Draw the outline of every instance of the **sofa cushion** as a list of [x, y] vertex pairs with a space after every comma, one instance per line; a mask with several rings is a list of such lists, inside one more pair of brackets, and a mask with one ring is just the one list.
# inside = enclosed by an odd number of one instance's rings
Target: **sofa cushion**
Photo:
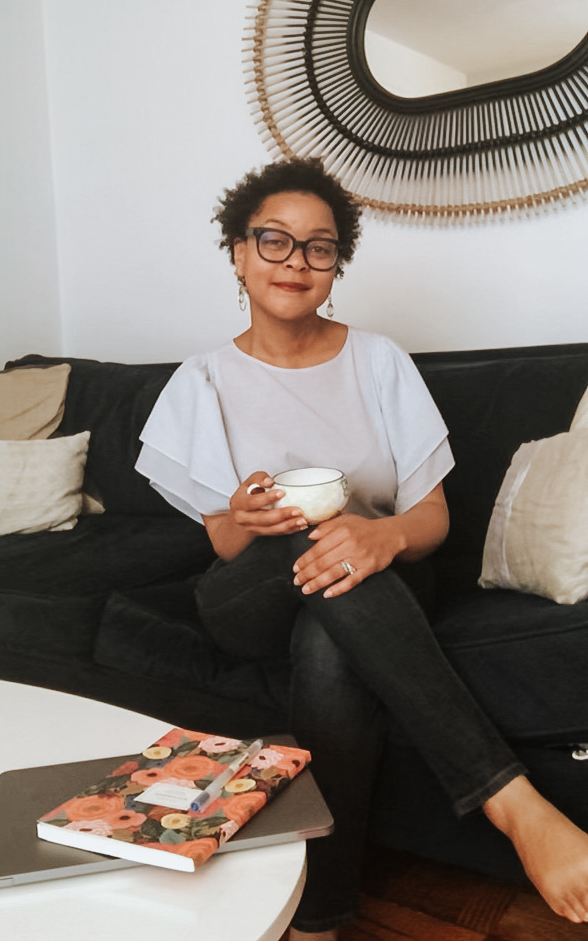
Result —
[[508, 738], [538, 743], [588, 742], [588, 698], [585, 694], [586, 678], [588, 674], [588, 601], [573, 605], [560, 605], [549, 599], [502, 589], [488, 591], [477, 589], [436, 623], [433, 630], [450, 662], [488, 714]]
[[199, 620], [194, 597], [194, 578], [187, 581], [112, 593], [104, 608], [96, 638], [93, 660], [102, 665], [135, 676], [185, 685], [236, 701], [251, 701], [264, 708], [284, 714], [288, 708], [290, 668], [288, 659], [269, 660], [253, 663], [224, 653], [211, 639]]
[[[105, 601], [103, 593], [80, 595], [71, 594], [58, 596], [40, 591], [34, 595], [16, 590], [1, 590], [0, 595], [0, 661], [2, 678], [12, 679], [11, 673], [5, 674], [7, 656], [16, 655], [29, 660], [51, 660], [62, 664], [66, 673], [71, 674], [82, 664], [90, 663], [94, 642]], [[45, 676], [42, 685], [49, 685]], [[28, 679], [14, 678], [27, 683]]]
[[204, 527], [186, 518], [136, 517], [106, 513], [102, 515], [81, 517], [76, 527], [70, 531], [7, 535], [0, 538], [0, 591], [16, 591], [33, 595], [80, 596], [98, 593], [104, 597], [114, 589], [142, 585], [185, 577], [207, 568], [215, 556]]
[[42, 365], [66, 362], [71, 365], [64, 417], [59, 429], [60, 434], [71, 435], [87, 430], [92, 432], [87, 464], [87, 474], [101, 498], [107, 512], [125, 514], [179, 516], [179, 512], [169, 505], [134, 468], [141, 445], [138, 437], [159, 394], [179, 364], [158, 364], [136, 365], [97, 362], [92, 360], [53, 358], [32, 355], [6, 365], [11, 368], [26, 365]]
[[450, 595], [468, 584], [473, 588], [480, 574], [483, 546], [495, 499], [513, 455], [522, 442], [553, 436], [567, 430], [588, 382], [588, 343], [553, 346], [413, 354], [413, 358], [430, 390], [449, 429], [449, 438], [457, 464], [444, 481], [450, 513], [451, 525], [448, 538], [436, 555], [436, 567], [445, 593]]

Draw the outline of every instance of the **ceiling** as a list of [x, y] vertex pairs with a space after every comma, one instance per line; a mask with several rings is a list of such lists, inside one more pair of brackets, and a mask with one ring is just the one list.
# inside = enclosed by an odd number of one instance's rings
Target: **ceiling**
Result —
[[467, 75], [469, 84], [486, 81], [509, 77], [542, 68], [562, 58], [588, 33], [588, 0], [376, 0], [369, 17], [367, 28], [412, 49], [425, 54]]

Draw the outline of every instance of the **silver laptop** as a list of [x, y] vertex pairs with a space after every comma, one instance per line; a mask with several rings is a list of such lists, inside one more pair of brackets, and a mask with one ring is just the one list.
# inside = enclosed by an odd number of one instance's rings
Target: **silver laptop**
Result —
[[[118, 858], [58, 845], [38, 838], [36, 834], [36, 821], [40, 816], [104, 777], [118, 764], [134, 756], [118, 757], [9, 771], [0, 775], [0, 888], [16, 885], [84, 874], [134, 867], [141, 864]], [[309, 839], [330, 834], [334, 828], [333, 819], [309, 769], [305, 769], [259, 813], [218, 849], [220, 853]], [[273, 736], [267, 739], [278, 744], [296, 745], [292, 736]]]

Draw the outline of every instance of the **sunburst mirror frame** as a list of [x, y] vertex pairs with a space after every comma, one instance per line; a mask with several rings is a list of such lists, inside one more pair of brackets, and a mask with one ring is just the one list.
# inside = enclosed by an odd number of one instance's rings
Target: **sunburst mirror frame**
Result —
[[273, 156], [321, 156], [326, 168], [374, 214], [406, 221], [442, 223], [469, 222], [535, 212], [584, 198], [588, 189], [588, 34], [566, 57], [548, 67], [526, 75], [421, 98], [402, 98], [389, 93], [374, 79], [366, 59], [364, 41], [367, 18], [375, 0], [255, 0], [245, 33], [245, 68], [250, 103], [263, 138]]

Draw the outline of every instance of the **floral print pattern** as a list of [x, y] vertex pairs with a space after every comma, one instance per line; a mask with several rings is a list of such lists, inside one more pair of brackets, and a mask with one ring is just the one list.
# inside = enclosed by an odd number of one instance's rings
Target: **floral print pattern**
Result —
[[166, 777], [169, 776], [182, 779], [189, 779], [194, 781], [206, 779], [213, 779], [224, 769], [215, 761], [202, 755], [192, 755], [184, 757], [179, 757], [172, 760], [164, 766], [161, 770], [166, 772]]
[[138, 756], [119, 765], [105, 779], [41, 817], [42, 823], [103, 837], [112, 843], [103, 849], [106, 854], [119, 855], [111, 845], [117, 841], [174, 853], [190, 858], [197, 867], [206, 860], [295, 776], [310, 760], [310, 752], [278, 744], [266, 747], [228, 783], [218, 798], [198, 812], [185, 812], [141, 802], [141, 793], [151, 785], [165, 782], [179, 786], [205, 789], [249, 744], [226, 737], [180, 729], [172, 729]]
[[201, 741], [200, 746], [201, 749], [208, 754], [217, 754], [237, 750], [241, 744], [238, 740], [224, 737], [216, 736], [218, 737], [210, 737]]
[[72, 822], [66, 825], [64, 829], [69, 829], [83, 832], [105, 837], [110, 837], [112, 834], [112, 828], [103, 820], [82, 820]]
[[160, 760], [168, 758], [171, 754], [171, 748], [162, 746], [151, 746], [142, 752], [143, 756], [149, 759]]

